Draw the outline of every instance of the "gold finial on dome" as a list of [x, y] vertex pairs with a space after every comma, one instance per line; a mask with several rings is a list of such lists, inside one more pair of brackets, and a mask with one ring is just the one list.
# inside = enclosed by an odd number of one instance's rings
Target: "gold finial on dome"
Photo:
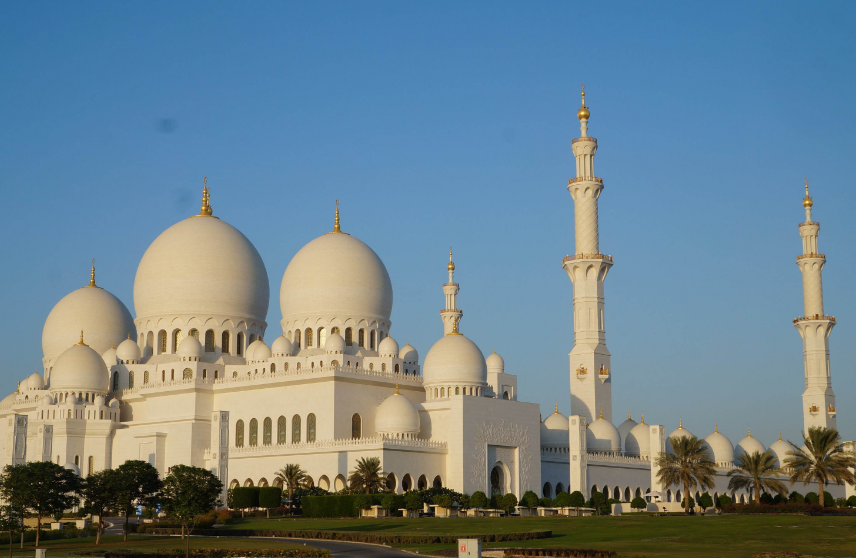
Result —
[[449, 333], [448, 335], [461, 335], [459, 331], [458, 330], [458, 320], [453, 317], [452, 320], [452, 329]]
[[640, 424], [645, 424], [644, 418], [644, 414], [641, 414], [641, 420]]
[[599, 412], [599, 420], [602, 420], [603, 418], [602, 407]]
[[585, 102], [585, 85], [583, 82], [581, 85], [581, 107], [579, 110], [577, 115], [579, 120], [586, 120], [589, 118], [590, 114], [589, 110]]
[[340, 222], [340, 215], [338, 205], [339, 207], [339, 201], [337, 198], [335, 201], [336, 210], [335, 208], [334, 228], [332, 232], [337, 233], [341, 233]]
[[455, 269], [455, 265], [452, 259], [452, 247], [450, 247], [449, 252], [449, 262], [446, 268], [450, 271], [454, 271]]
[[679, 419], [679, 429], [683, 429], [682, 424], [682, 419]]
[[747, 437], [752, 437], [751, 432], [751, 428], [748, 429]]
[[97, 287], [96, 283], [95, 282], [95, 266], [94, 264], [95, 260], [93, 257], [92, 261], [90, 277], [90, 282], [88, 286], [91, 287]]
[[554, 414], [558, 414], [559, 413], [558, 410], [558, 405], [559, 404], [555, 403], [555, 407]]
[[116, 349], [115, 344], [115, 343], [114, 341], [111, 345], [111, 348], [115, 350]]
[[88, 346], [84, 341], [84, 334], [83, 330], [81, 330], [80, 335], [80, 339], [78, 343], [75, 345], [82, 346]]
[[401, 394], [399, 392], [399, 385], [400, 384], [396, 383], [396, 389], [395, 394], [397, 395]]
[[213, 212], [210, 203], [210, 195], [209, 190], [207, 187], [207, 175], [203, 179], [203, 185], [202, 203], [200, 211], [199, 216], [212, 216]]
[[131, 335], [129, 332], [127, 335], [127, 339], [129, 340], [131, 339]]
[[718, 426], [715, 422], [715, 426], [714, 433], [718, 433]]
[[628, 421], [632, 420], [631, 413], [631, 411], [628, 411]]
[[802, 203], [805, 208], [811, 208], [813, 205], [813, 201], [809, 195], [809, 189], [808, 178], [805, 178], [805, 197]]
[[778, 441], [782, 441], [782, 439], [781, 430], [779, 433]]

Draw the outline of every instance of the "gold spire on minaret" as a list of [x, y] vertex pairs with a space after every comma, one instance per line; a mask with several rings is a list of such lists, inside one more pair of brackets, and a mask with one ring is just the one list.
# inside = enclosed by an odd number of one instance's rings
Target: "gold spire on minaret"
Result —
[[339, 201], [337, 198], [335, 201], [336, 210], [335, 208], [334, 228], [332, 232], [337, 233], [341, 233], [340, 222], [340, 215], [338, 205], [339, 207]]
[[805, 178], [805, 197], [802, 203], [805, 208], [811, 208], [813, 205], [813, 201], [809, 194], [809, 189], [808, 178]]
[[447, 266], [448, 271], [454, 271], [455, 269], [455, 265], [452, 259], [452, 247], [450, 247], [449, 250], [449, 262]]
[[589, 118], [590, 114], [589, 110], [585, 102], [585, 85], [583, 82], [581, 85], [581, 107], [579, 110], [577, 115], [580, 120], [586, 120]]
[[80, 335], [80, 339], [78, 343], [75, 345], [82, 346], [88, 346], [84, 341], [84, 334], [83, 330], [81, 330]]
[[95, 260], [93, 257], [92, 261], [90, 277], [90, 282], [88, 286], [89, 287], [97, 287], [97, 286], [95, 282], [95, 266], [94, 264]]
[[210, 203], [210, 195], [209, 190], [207, 187], [207, 175], [203, 179], [203, 187], [202, 202], [200, 212], [197, 216], [212, 216], [213, 212]]

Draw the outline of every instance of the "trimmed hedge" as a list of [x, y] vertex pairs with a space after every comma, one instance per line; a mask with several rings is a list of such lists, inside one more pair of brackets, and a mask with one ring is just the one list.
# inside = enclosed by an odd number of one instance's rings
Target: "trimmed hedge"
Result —
[[[610, 551], [583, 549], [559, 548], [507, 548], [503, 549], [494, 549], [504, 551], [506, 557], [517, 556], [544, 556], [578, 558], [617, 558], [617, 553]], [[432, 554], [442, 556], [457, 557], [458, 553], [457, 549], [442, 549], [444, 550], [432, 551]]]
[[282, 504], [282, 489], [279, 487], [259, 487], [258, 506], [262, 508], [279, 508]]
[[260, 487], [236, 487], [229, 490], [229, 506], [234, 509], [243, 509], [259, 507]]
[[352, 494], [348, 495], [308, 496], [302, 497], [302, 508], [303, 516], [307, 518], [327, 518], [350, 517], [359, 517], [359, 502], [367, 497], [371, 499], [371, 505], [380, 505], [385, 494], [373, 494], [369, 495], [359, 494]]
[[733, 505], [721, 507], [722, 512], [728, 514], [790, 514], [819, 515], [856, 515], [856, 510], [848, 508], [838, 508], [822, 507], [818, 504], [800, 503], [784, 503], [774, 505], [762, 504], [758, 505], [752, 504]]
[[[478, 538], [485, 542], [497, 542], [544, 539], [552, 537], [552, 530], [511, 533], [467, 534], [399, 534], [390, 534], [350, 531], [283, 530], [218, 529], [196, 529], [193, 534], [200, 536], [231, 537], [261, 537], [298, 538], [382, 544], [422, 544], [457, 543], [458, 538]], [[157, 535], [180, 535], [181, 528], [148, 528], [145, 533]]]
[[[229, 558], [233, 557], [286, 558], [328, 558], [332, 555], [326, 550], [307, 548], [305, 549], [273, 549], [257, 550], [235, 549], [190, 549], [190, 556], [194, 558]], [[151, 558], [155, 555], [159, 558], [185, 558], [186, 554], [184, 550], [173, 549], [160, 551], [156, 554], [144, 553], [107, 552], [104, 558]]]

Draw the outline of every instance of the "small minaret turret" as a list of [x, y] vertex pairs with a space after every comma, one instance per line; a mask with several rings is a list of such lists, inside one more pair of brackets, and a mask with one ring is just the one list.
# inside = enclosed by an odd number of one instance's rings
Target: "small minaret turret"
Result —
[[443, 322], [445, 335], [458, 331], [458, 325], [462, 317], [463, 312], [457, 306], [457, 295], [460, 289], [458, 284], [454, 282], [454, 277], [455, 265], [452, 259], [452, 249], [450, 246], [449, 255], [449, 261], [447, 265], [448, 277], [448, 282], [443, 285], [443, 289], [445, 296], [445, 307], [441, 312], [441, 318]]
[[564, 258], [563, 267], [573, 283], [574, 289], [573, 305], [574, 347], [570, 354], [571, 398], [571, 414], [584, 416], [589, 424], [596, 419], [595, 411], [599, 409], [606, 421], [612, 421], [610, 354], [606, 346], [605, 338], [603, 282], [613, 263], [612, 257], [602, 254], [599, 247], [598, 201], [603, 188], [603, 181], [594, 174], [594, 158], [598, 145], [596, 138], [588, 136], [588, 122], [590, 113], [585, 101], [585, 91], [583, 84], [582, 105], [577, 114], [580, 124], [581, 136], [572, 140], [572, 148], [576, 161], [576, 176], [568, 181], [568, 190], [574, 202], [575, 253]]
[[795, 319], [794, 324], [801, 336], [803, 342], [805, 387], [803, 397], [804, 428], [806, 433], [810, 427], [818, 426], [836, 428], [836, 414], [835, 399], [831, 384], [828, 338], [836, 322], [835, 318], [824, 314], [822, 286], [822, 270], [825, 264], [825, 255], [818, 252], [818, 243], [819, 223], [812, 221], [811, 214], [813, 201], [809, 194], [808, 178], [805, 182], [805, 196], [802, 202], [807, 220], [799, 225], [799, 231], [802, 238], [803, 250], [797, 260], [803, 279], [804, 315]]

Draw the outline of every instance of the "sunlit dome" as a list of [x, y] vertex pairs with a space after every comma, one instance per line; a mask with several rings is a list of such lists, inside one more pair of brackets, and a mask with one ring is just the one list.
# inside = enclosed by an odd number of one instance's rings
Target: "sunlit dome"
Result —
[[733, 463], [734, 459], [734, 449], [729, 439], [716, 430], [705, 438], [705, 442], [713, 460], [717, 463]]
[[278, 337], [274, 341], [271, 346], [271, 351], [274, 356], [291, 356], [293, 351], [293, 345], [291, 341], [283, 335]]
[[375, 418], [375, 429], [378, 434], [389, 436], [402, 435], [406, 437], [414, 437], [419, 434], [420, 424], [420, 417], [415, 405], [403, 395], [397, 392], [385, 399], [378, 408]]
[[50, 378], [50, 391], [61, 391], [106, 393], [108, 388], [108, 371], [102, 357], [92, 348], [81, 342], [67, 349], [55, 360]]
[[423, 366], [423, 377], [425, 386], [440, 385], [486, 385], [487, 375], [485, 359], [476, 344], [462, 334], [457, 333], [445, 335], [433, 345], [426, 356]]
[[412, 346], [410, 345], [409, 340], [406, 345], [400, 349], [399, 356], [405, 363], [412, 364], [418, 364], [418, 359], [419, 359], [417, 350]]
[[555, 411], [545, 419], [542, 425], [541, 434], [542, 438], [541, 443], [548, 445], [569, 445], [569, 424], [568, 417], [559, 412], [557, 406]]
[[650, 456], [650, 426], [643, 421], [633, 427], [624, 440], [624, 444], [625, 452], [630, 455], [640, 457], [645, 457]]
[[777, 460], [776, 466], [783, 467], [785, 462], [789, 456], [789, 452], [794, 451], [793, 447], [787, 442], [781, 439], [781, 434], [779, 438], [768, 449], [773, 452]]
[[589, 424], [586, 433], [586, 445], [588, 451], [602, 453], [616, 453], [621, 451], [621, 438], [617, 429], [612, 423], [605, 419], [601, 418]]
[[626, 420], [620, 424], [617, 428], [621, 437], [622, 443], [624, 445], [626, 438], [629, 433], [637, 424], [631, 417], [629, 412]]
[[735, 448], [735, 458], [743, 454], [750, 454], [757, 452], [763, 454], [766, 450], [763, 444], [756, 438], [751, 435], [751, 431], [750, 430], [746, 437], [740, 440]]

